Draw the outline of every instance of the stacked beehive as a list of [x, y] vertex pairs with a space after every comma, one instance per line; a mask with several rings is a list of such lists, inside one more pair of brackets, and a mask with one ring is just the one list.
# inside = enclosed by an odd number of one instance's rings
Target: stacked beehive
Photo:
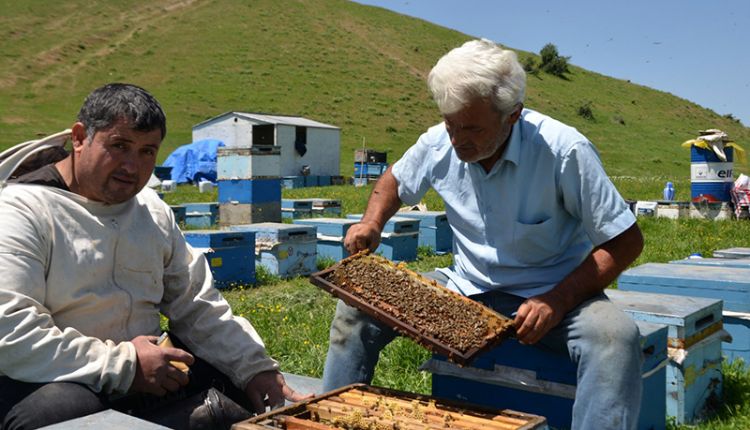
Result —
[[371, 150], [359, 149], [355, 151], [354, 162], [354, 184], [358, 186], [365, 185], [369, 182], [377, 180], [386, 170], [388, 166], [387, 161], [387, 154], [384, 152], [379, 152]]
[[217, 152], [217, 174], [220, 224], [224, 226], [231, 225], [265, 222], [281, 222], [281, 214], [280, 150], [273, 146], [256, 146], [249, 147], [227, 147], [219, 148]]

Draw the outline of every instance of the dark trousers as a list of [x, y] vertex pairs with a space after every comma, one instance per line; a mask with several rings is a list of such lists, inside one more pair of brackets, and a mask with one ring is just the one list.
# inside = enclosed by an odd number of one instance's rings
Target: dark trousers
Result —
[[[0, 376], [0, 421], [3, 429], [33, 429], [80, 417], [108, 409], [114, 409], [141, 418], [150, 419], [162, 408], [166, 408], [210, 388], [215, 388], [248, 410], [252, 409], [243, 391], [235, 387], [227, 377], [205, 361], [195, 356], [195, 362], [190, 368], [190, 383], [178, 391], [161, 397], [139, 393], [122, 396], [110, 396], [91, 391], [87, 386], [71, 382], [31, 383], [23, 382]], [[182, 349], [186, 349], [177, 338], [171, 337], [175, 346]]]

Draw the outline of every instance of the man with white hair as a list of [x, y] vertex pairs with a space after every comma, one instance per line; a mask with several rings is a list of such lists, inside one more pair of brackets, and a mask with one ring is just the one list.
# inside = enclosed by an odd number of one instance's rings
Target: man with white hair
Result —
[[[173, 428], [225, 428], [255, 412], [305, 398], [290, 388], [250, 322], [233, 314], [228, 304], [216, 289], [204, 255], [188, 246], [168, 205], [145, 185], [153, 171], [158, 151], [166, 133], [166, 118], [158, 101], [144, 89], [130, 84], [109, 83], [88, 95], [71, 130], [16, 146], [0, 154], [0, 272], [4, 277], [0, 290], [0, 429], [37, 428], [112, 408]], [[158, 341], [161, 314], [167, 316], [175, 347], [166, 347]], [[73, 143], [70, 154], [62, 147], [68, 139]]]
[[[443, 199], [453, 234], [454, 265], [428, 274], [449, 288], [483, 303], [506, 315], [514, 315], [518, 340], [525, 344], [539, 344], [568, 354], [578, 364], [578, 380], [572, 428], [610, 429], [636, 428], [641, 396], [639, 333], [635, 323], [608, 300], [602, 291], [640, 254], [644, 241], [632, 213], [607, 176], [592, 144], [577, 130], [523, 106], [526, 76], [514, 53], [486, 40], [473, 40], [443, 56], [429, 74], [428, 85], [445, 121], [429, 129], [382, 177], [375, 186], [361, 222], [350, 229], [344, 243], [349, 252], [376, 248], [384, 225], [402, 204], [416, 204], [432, 186]], [[330, 345], [323, 377], [325, 390], [355, 382], [370, 382], [380, 352], [397, 333], [340, 301], [331, 328]]]

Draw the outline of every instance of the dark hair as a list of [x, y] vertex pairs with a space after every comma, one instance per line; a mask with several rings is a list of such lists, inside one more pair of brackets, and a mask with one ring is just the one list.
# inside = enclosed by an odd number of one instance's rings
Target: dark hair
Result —
[[131, 84], [111, 83], [98, 88], [89, 94], [79, 112], [78, 119], [86, 128], [87, 137], [91, 140], [96, 132], [109, 129], [119, 120], [124, 119], [128, 121], [132, 129], [140, 131], [149, 131], [160, 129], [162, 140], [166, 134], [166, 120], [165, 115], [159, 103], [152, 95], [142, 88]]

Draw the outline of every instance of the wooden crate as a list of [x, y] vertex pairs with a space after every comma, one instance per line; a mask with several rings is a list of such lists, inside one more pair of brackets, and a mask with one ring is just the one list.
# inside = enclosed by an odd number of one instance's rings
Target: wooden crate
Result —
[[278, 409], [236, 424], [231, 429], [236, 430], [260, 430], [275, 429], [298, 430], [334, 430], [338, 428], [327, 424], [334, 421], [345, 422], [349, 420], [356, 421], [365, 425], [369, 423], [379, 423], [403, 430], [443, 430], [447, 428], [462, 430], [484, 429], [489, 430], [539, 430], [547, 428], [545, 418], [539, 416], [505, 409], [501, 410], [484, 408], [473, 405], [360, 384], [355, 384], [326, 393], [309, 400]]

